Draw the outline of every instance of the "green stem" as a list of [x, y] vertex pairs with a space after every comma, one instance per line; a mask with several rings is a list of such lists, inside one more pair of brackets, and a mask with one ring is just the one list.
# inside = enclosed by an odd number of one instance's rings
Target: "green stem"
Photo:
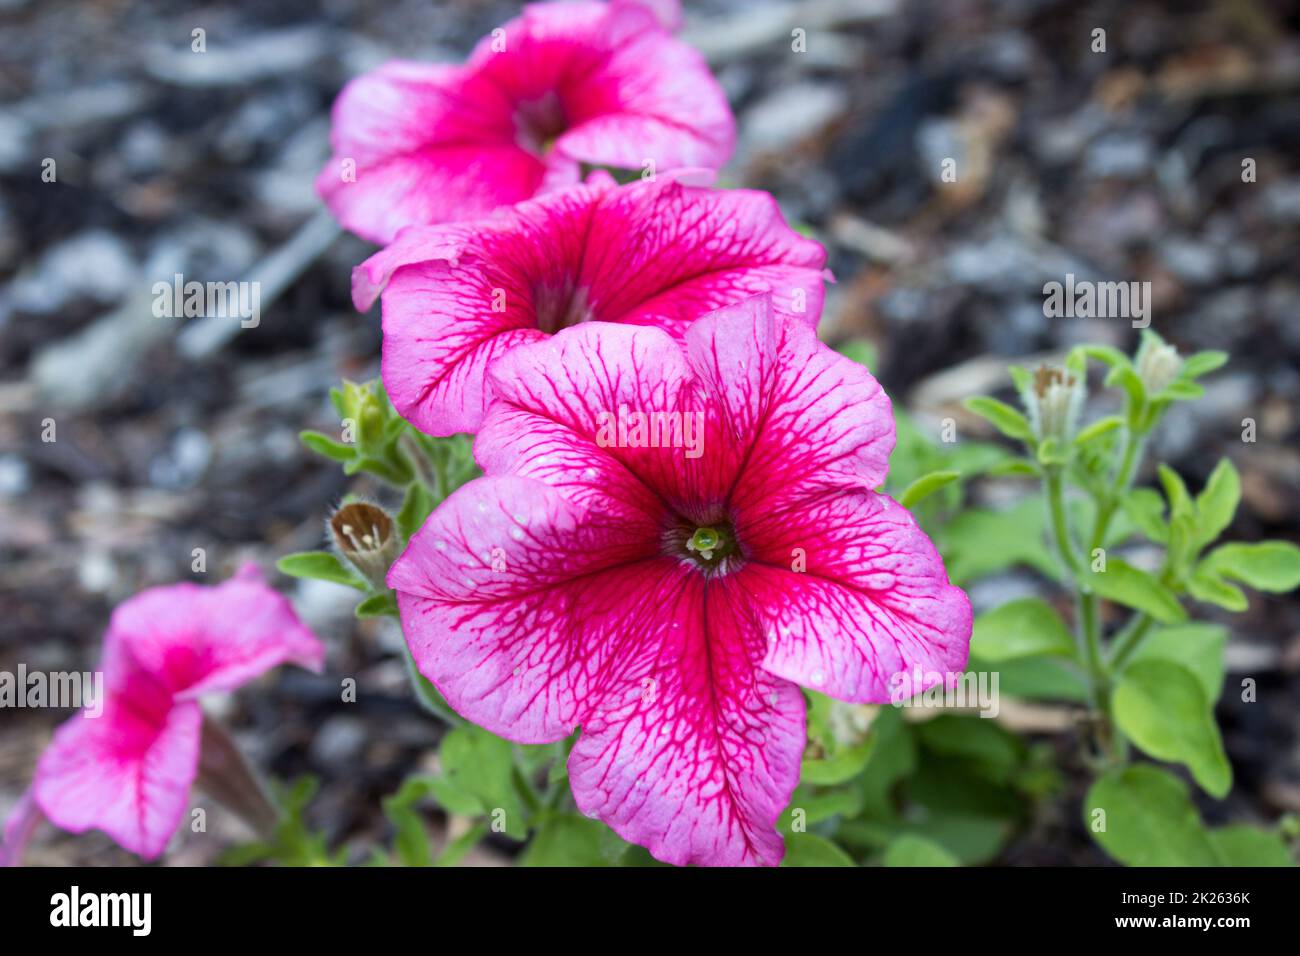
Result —
[[1118, 670], [1122, 667], [1141, 644], [1152, 626], [1153, 620], [1146, 614], [1139, 611], [1131, 620], [1124, 630], [1118, 634], [1112, 644], [1110, 663], [1112, 670]]
[[413, 440], [409, 434], [403, 434], [399, 441], [400, 446], [404, 455], [410, 463], [416, 480], [425, 486], [437, 500], [441, 487], [440, 475], [435, 470], [431, 471], [429, 461], [418, 444]]

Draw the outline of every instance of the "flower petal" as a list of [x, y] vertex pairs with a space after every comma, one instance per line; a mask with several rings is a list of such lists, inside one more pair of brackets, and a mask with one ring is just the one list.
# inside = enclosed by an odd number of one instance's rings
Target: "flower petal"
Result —
[[[516, 143], [512, 108], [495, 85], [461, 68], [395, 61], [351, 81], [342, 91], [332, 111], [332, 157], [316, 179], [316, 189], [345, 228], [378, 243], [390, 242], [403, 226], [478, 218], [535, 193], [548, 173], [545, 162]], [[577, 180], [578, 165], [571, 164], [567, 181]]]
[[38, 765], [32, 791], [37, 805], [56, 826], [75, 833], [98, 828], [127, 849], [149, 860], [160, 855], [181, 821], [197, 769], [202, 714], [196, 702], [182, 703], [172, 707], [141, 707], [137, 701], [111, 693], [101, 716], [93, 718], [83, 711], [60, 727]]
[[808, 326], [774, 314], [767, 296], [759, 296], [718, 311], [691, 326], [686, 333], [687, 357], [709, 396], [721, 406], [720, 420], [727, 425], [733, 441], [743, 449], [745, 466], [733, 493], [732, 507], [770, 509], [802, 495], [833, 488], [875, 488], [883, 482], [896, 435], [889, 400], [867, 369], [823, 346]]
[[494, 397], [475, 444], [476, 458], [487, 474], [512, 474], [532, 478], [558, 489], [570, 501], [589, 511], [590, 520], [660, 521], [665, 508], [655, 492], [636, 474], [672, 469], [673, 461], [653, 463], [651, 457], [682, 458], [686, 449], [617, 448], [617, 418], [620, 410], [676, 410], [679, 415], [691, 413], [688, 391], [690, 373], [680, 349], [661, 330], [593, 323], [515, 349], [496, 363], [490, 376]]
[[[737, 574], [737, 583], [750, 593], [753, 615], [769, 636], [763, 666], [774, 674], [846, 701], [882, 703], [898, 699], [899, 682], [905, 677], [911, 688], [906, 697], [966, 668], [972, 620], [970, 604], [964, 592], [950, 584], [939, 554], [907, 510], [883, 494], [850, 490], [822, 494], [774, 511], [753, 511], [737, 531], [753, 559]], [[921, 668], [923, 678], [919, 686], [911, 679], [914, 668]]]
[[567, 765], [578, 809], [609, 824], [622, 837], [647, 847], [656, 858], [677, 865], [776, 865], [785, 851], [774, 825], [797, 783], [804, 741], [804, 699], [797, 687], [754, 667], [763, 639], [748, 620], [743, 597], [723, 579], [709, 582], [695, 570], [679, 563], [676, 580], [657, 603], [644, 605], [641, 636], [622, 663], [619, 686], [608, 691], [586, 718]]
[[29, 788], [20, 797], [6, 820], [3, 835], [3, 843], [0, 847], [0, 867], [10, 867], [22, 865], [23, 854], [36, 829], [44, 817]]
[[387, 581], [396, 591], [404, 634], [420, 672], [436, 685], [454, 710], [497, 734], [522, 742], [550, 742], [570, 735], [603, 680], [613, 642], [638, 611], [622, 606], [637, 563], [656, 555], [635, 528], [583, 523], [583, 511], [540, 482], [515, 477], [485, 478], [470, 481], [438, 507], [392, 567]]
[[254, 565], [246, 565], [235, 577], [213, 588], [188, 583], [148, 589], [123, 602], [113, 613], [105, 640], [105, 669], [110, 688], [119, 686], [123, 675], [137, 669], [157, 680], [179, 699], [191, 699], [208, 692], [232, 690], [280, 664], [291, 662], [318, 671], [324, 660], [324, 647], [299, 619], [286, 599], [264, 584]]
[[482, 382], [492, 363], [510, 348], [562, 328], [595, 320], [661, 327], [677, 336], [708, 310], [768, 291], [778, 307], [813, 325], [821, 313], [824, 249], [787, 228], [771, 198], [759, 193], [698, 188], [668, 176], [615, 189], [602, 178], [517, 205], [496, 219], [467, 226], [404, 231], [395, 245], [364, 262], [353, 279], [358, 307], [366, 307], [383, 283], [383, 377], [397, 409], [420, 429], [437, 436], [478, 429], [488, 396]]

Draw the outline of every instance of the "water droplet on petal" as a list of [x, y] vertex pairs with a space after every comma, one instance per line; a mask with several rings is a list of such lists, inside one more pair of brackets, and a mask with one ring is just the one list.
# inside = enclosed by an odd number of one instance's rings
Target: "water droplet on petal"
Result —
[[511, 531], [511, 536], [514, 540], [518, 541], [522, 541], [524, 538], [524, 534], [522, 530], [518, 528], [516, 528]]
[[814, 685], [820, 686], [824, 683], [826, 678], [825, 674], [822, 670], [818, 669], [812, 672], [811, 676], [811, 680]]
[[436, 550], [441, 551], [445, 551], [447, 546], [446, 541], [439, 539], [434, 542], [434, 546]]

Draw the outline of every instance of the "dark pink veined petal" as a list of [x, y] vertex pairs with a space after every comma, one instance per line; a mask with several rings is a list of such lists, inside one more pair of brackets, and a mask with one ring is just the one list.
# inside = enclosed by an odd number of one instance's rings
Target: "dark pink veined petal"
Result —
[[744, 451], [744, 465], [730, 498], [733, 509], [771, 509], [786, 501], [828, 488], [874, 488], [883, 483], [896, 434], [889, 399], [867, 369], [823, 346], [808, 326], [774, 314], [767, 297], [759, 296], [718, 311], [690, 327], [686, 333], [687, 357], [709, 397], [720, 406], [719, 421]]
[[391, 241], [403, 227], [479, 218], [538, 193], [578, 182], [582, 163], [665, 171], [682, 166], [721, 167], [732, 153], [735, 125], [724, 94], [700, 56], [664, 29], [680, 22], [680, 12], [671, 0], [617, 0], [613, 3], [549, 3], [528, 5], [522, 14], [479, 42], [464, 68], [392, 62], [347, 84], [334, 106], [331, 139], [333, 155], [315, 181], [317, 190], [344, 226], [379, 243]]
[[232, 690], [282, 663], [293, 663], [318, 671], [324, 659], [324, 647], [299, 619], [286, 599], [265, 584], [254, 565], [246, 564], [235, 577], [212, 588], [186, 583], [146, 590], [117, 606], [105, 638], [105, 676], [110, 688], [119, 687], [138, 670], [156, 680], [179, 700], [196, 698], [203, 693]]
[[83, 711], [60, 727], [38, 765], [33, 786], [34, 800], [53, 824], [75, 834], [98, 828], [127, 849], [149, 860], [160, 855], [181, 821], [197, 770], [202, 712], [195, 701], [161, 706], [109, 693], [101, 716], [94, 717]]
[[582, 510], [542, 483], [518, 477], [486, 477], [472, 481], [451, 495], [430, 517], [389, 572], [388, 585], [396, 590], [404, 634], [420, 672], [435, 684], [455, 710], [489, 730], [516, 741], [538, 743], [561, 739], [572, 732], [593, 695], [598, 697], [616, 641], [636, 613], [622, 604], [644, 575], [638, 565], [657, 555], [644, 527], [585, 524]]
[[[900, 699], [898, 681], [905, 675], [910, 690], [904, 698], [966, 668], [972, 620], [969, 599], [949, 582], [939, 554], [908, 511], [888, 497], [865, 490], [828, 491], [775, 511], [753, 509], [736, 529], [752, 559], [733, 578], [751, 596], [750, 604], [768, 639], [763, 666], [773, 673], [845, 701], [882, 703]], [[918, 667], [923, 675], [919, 685], [912, 676]]]
[[467, 484], [437, 510], [390, 572], [389, 584], [397, 590], [404, 633], [418, 666], [460, 714], [509, 739], [536, 744], [562, 739], [581, 724], [583, 732], [569, 762], [576, 799], [584, 812], [598, 816], [666, 861], [715, 864], [775, 863], [782, 847], [773, 825], [795, 784], [803, 742], [802, 699], [797, 688], [758, 669], [762, 640], [739, 603], [745, 596], [720, 584], [705, 594], [702, 577], [691, 566], [646, 547], [643, 532], [588, 523], [586, 514], [549, 487], [527, 479], [487, 477]]
[[418, 427], [434, 436], [478, 429], [488, 397], [483, 381], [492, 364], [510, 348], [591, 320], [657, 326], [679, 336], [696, 319], [715, 308], [761, 293], [770, 293], [777, 307], [814, 326], [822, 308], [825, 250], [788, 229], [771, 198], [757, 193], [696, 188], [668, 176], [615, 189], [606, 176], [520, 204], [495, 219], [467, 225], [405, 230], [394, 245], [372, 257], [354, 272], [354, 298], [365, 309], [383, 285], [383, 378], [397, 409]]
[[790, 229], [771, 194], [748, 190], [724, 190], [694, 187], [670, 176], [654, 181], [637, 182], [601, 195], [585, 246], [581, 283], [587, 289], [596, 316], [602, 320], [659, 326], [679, 336], [700, 316], [753, 296], [769, 293], [775, 309], [815, 327], [823, 309], [826, 249]]
[[542, 127], [556, 136], [552, 153], [583, 163], [639, 170], [651, 162], [655, 171], [684, 166], [722, 167], [730, 157], [735, 142], [735, 123], [723, 91], [698, 52], [666, 31], [660, 17], [674, 17], [673, 11], [657, 9], [653, 4], [622, 1], [614, 3], [537, 3], [478, 43], [467, 66], [502, 90], [512, 103], [532, 106], [545, 120]]
[[[685, 448], [617, 448], [617, 420], [620, 410], [675, 410], [678, 416], [693, 414], [689, 393], [690, 373], [680, 349], [660, 330], [601, 324], [590, 324], [512, 351], [495, 365], [490, 377], [494, 396], [474, 448], [479, 463], [487, 474], [514, 474], [544, 482], [590, 513], [587, 520], [645, 524], [647, 534], [655, 534], [664, 516], [665, 504], [638, 475], [672, 470]], [[653, 462], [655, 456], [674, 460]]]
[[345, 228], [378, 243], [391, 241], [403, 226], [476, 218], [534, 194], [549, 174], [553, 183], [577, 181], [578, 165], [570, 162], [564, 176], [516, 142], [512, 106], [494, 84], [462, 68], [394, 61], [349, 82], [332, 108], [332, 157], [317, 177], [316, 189]]
[[631, 647], [617, 686], [610, 688], [587, 718], [567, 764], [575, 799], [581, 811], [604, 821], [624, 838], [644, 846], [658, 859], [678, 865], [776, 865], [785, 851], [775, 823], [798, 781], [801, 756], [805, 741], [803, 696], [796, 686], [754, 667], [762, 651], [762, 635], [753, 628], [743, 596], [724, 578], [708, 582], [694, 569], [677, 564], [675, 585], [660, 604], [644, 606], [645, 625], [655, 630]]

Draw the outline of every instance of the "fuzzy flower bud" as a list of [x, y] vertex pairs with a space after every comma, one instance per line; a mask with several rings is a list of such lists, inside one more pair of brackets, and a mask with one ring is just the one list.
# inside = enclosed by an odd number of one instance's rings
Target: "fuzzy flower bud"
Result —
[[334, 543], [339, 553], [379, 590], [386, 589], [385, 577], [397, 555], [399, 546], [393, 520], [383, 508], [367, 502], [353, 502], [343, 506], [331, 517], [329, 524]]
[[1067, 368], [1056, 366], [1040, 366], [1033, 376], [1031, 386], [1023, 397], [1036, 436], [1041, 442], [1052, 438], [1063, 444], [1073, 440], [1085, 395], [1085, 386], [1081, 376]]
[[1161, 391], [1177, 378], [1182, 368], [1183, 362], [1176, 349], [1155, 336], [1145, 336], [1136, 354], [1136, 365], [1137, 373], [1144, 385], [1148, 396]]

